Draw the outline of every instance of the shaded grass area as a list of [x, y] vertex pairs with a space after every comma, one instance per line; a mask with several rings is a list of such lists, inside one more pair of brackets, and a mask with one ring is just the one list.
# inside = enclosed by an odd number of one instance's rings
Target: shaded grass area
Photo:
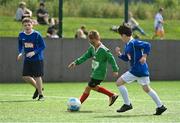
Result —
[[[69, 17], [65, 17], [63, 21], [63, 37], [66, 38], [74, 38], [74, 35], [76, 31], [80, 26], [84, 24], [87, 28], [89, 30], [95, 29], [99, 31], [103, 39], [119, 39], [119, 35], [117, 33], [110, 31], [110, 28], [114, 25], [118, 25], [122, 23], [123, 21], [123, 19], [115, 18], [91, 18], [87, 18]], [[21, 22], [16, 22], [13, 17], [1, 16], [0, 19], [0, 37], [17, 37], [19, 32], [23, 29], [22, 28]], [[165, 30], [165, 39], [180, 39], [180, 34], [179, 36], [180, 30], [180, 21], [176, 20], [169, 20], [167, 21], [166, 21], [164, 26]], [[139, 36], [143, 39], [151, 39], [152, 36], [154, 32], [153, 27], [153, 20], [139, 20], [139, 22], [141, 26], [145, 31], [147, 34], [147, 36]], [[46, 32], [48, 27], [47, 25], [41, 26], [43, 25], [36, 25], [38, 26], [34, 26], [34, 28], [42, 33], [43, 37], [46, 37]], [[140, 35], [140, 34], [136, 32], [136, 34]]]
[[[123, 103], [121, 95], [117, 100], [113, 106], [109, 107], [108, 104], [108, 97], [99, 93], [92, 91], [89, 97], [83, 104], [79, 112], [68, 112], [66, 103], [69, 97], [79, 97], [87, 84], [86, 82], [80, 83], [50, 83], [44, 84], [45, 88], [44, 92], [46, 99], [45, 101], [41, 101], [31, 100], [31, 97], [34, 90], [30, 85], [24, 83], [22, 84], [0, 84], [0, 122], [63, 122], [68, 122], [83, 123], [87, 122], [91, 123], [100, 122], [98, 123], [107, 122], [105, 123], [112, 122], [114, 123], [119, 122], [134, 122], [161, 123], [180, 122], [179, 114], [180, 104], [179, 100], [180, 96], [180, 81], [172, 82], [173, 81], [166, 82], [162, 82], [152, 82], [151, 85], [157, 92], [164, 103], [168, 109], [162, 116], [154, 116], [152, 115], [155, 111], [156, 106], [149, 96], [145, 93], [143, 91], [140, 86], [136, 83], [131, 84], [127, 86], [129, 93], [134, 109], [128, 112], [124, 113], [116, 113], [116, 109], [118, 109]], [[114, 92], [119, 93], [116, 87], [114, 82], [109, 83], [105, 82], [101, 84], [101, 85], [113, 91]]]

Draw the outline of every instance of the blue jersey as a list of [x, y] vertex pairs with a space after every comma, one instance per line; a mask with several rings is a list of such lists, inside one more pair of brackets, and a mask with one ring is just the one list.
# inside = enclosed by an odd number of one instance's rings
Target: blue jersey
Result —
[[[130, 63], [130, 68], [129, 72], [138, 77], [140, 77], [149, 76], [149, 72], [147, 63], [142, 64], [140, 61], [141, 58], [143, 54], [145, 54], [149, 55], [149, 54], [151, 47], [150, 43], [142, 41], [140, 41], [136, 39], [133, 39], [131, 40], [127, 43], [125, 44], [124, 53], [119, 56], [118, 57], [123, 60], [125, 61], [129, 61]], [[131, 57], [131, 60], [129, 60], [127, 55], [128, 53]]]
[[[31, 34], [26, 34], [25, 32], [21, 32], [19, 33], [18, 42], [19, 40], [18, 45], [18, 49], [19, 53], [23, 53], [25, 57], [25, 59], [23, 60], [34, 61], [43, 60], [43, 51], [45, 47], [45, 43], [41, 35], [37, 31], [33, 30]], [[26, 58], [27, 53], [31, 52], [32, 51], [36, 52], [34, 53], [36, 54], [32, 57], [31, 58], [27, 57]]]

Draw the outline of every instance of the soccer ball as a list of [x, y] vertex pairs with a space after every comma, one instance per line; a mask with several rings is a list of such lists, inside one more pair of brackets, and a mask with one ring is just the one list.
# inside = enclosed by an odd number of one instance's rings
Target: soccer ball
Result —
[[70, 111], [79, 111], [81, 104], [80, 100], [78, 98], [72, 97], [68, 99], [67, 106], [68, 106], [67, 110]]

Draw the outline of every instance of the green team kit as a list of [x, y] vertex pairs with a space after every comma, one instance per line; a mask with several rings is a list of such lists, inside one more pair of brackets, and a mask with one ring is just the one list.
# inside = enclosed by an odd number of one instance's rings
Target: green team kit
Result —
[[86, 61], [87, 59], [92, 58], [92, 69], [91, 78], [99, 80], [104, 80], [106, 76], [107, 70], [107, 65], [108, 63], [112, 65], [111, 66], [113, 70], [113, 72], [118, 72], [119, 69], [117, 64], [112, 54], [109, 50], [110, 49], [106, 48], [101, 42], [101, 44], [95, 51], [95, 47], [91, 45], [88, 49], [81, 57], [76, 60], [75, 59], [75, 64], [78, 65]]

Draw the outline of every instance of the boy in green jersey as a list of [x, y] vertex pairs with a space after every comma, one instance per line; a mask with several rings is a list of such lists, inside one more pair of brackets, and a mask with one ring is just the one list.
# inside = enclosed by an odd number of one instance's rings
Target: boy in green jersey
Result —
[[119, 69], [113, 56], [109, 50], [109, 49], [104, 46], [101, 42], [99, 33], [95, 30], [91, 30], [88, 35], [90, 46], [86, 52], [79, 58], [74, 61], [68, 65], [68, 68], [73, 68], [77, 65], [79, 65], [87, 60], [87, 59], [92, 58], [92, 66], [91, 79], [88, 84], [80, 98], [81, 103], [82, 103], [86, 100], [89, 95], [91, 90], [93, 90], [104, 94], [108, 96], [109, 96], [109, 106], [111, 106], [115, 101], [118, 97], [118, 95], [98, 85], [100, 85], [100, 84], [105, 78], [107, 71], [107, 67], [108, 63], [112, 65], [111, 66], [113, 70], [113, 76], [116, 77], [118, 76], [118, 71]]

